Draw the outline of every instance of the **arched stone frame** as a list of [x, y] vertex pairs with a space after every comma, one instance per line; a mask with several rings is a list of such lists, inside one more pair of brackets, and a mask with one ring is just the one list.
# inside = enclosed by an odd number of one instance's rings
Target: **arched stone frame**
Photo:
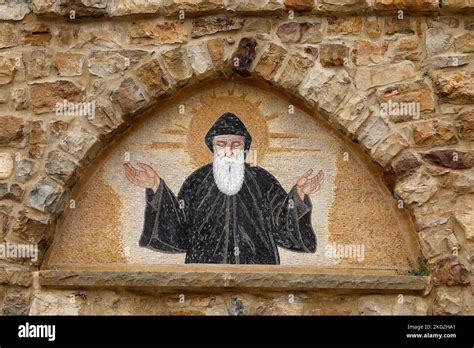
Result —
[[[95, 129], [84, 121], [62, 139], [64, 145], [59, 147], [61, 151], [71, 151], [84, 169], [102, 146], [127, 127], [119, 118], [123, 117], [132, 120], [153, 105], [159, 103], [161, 99], [151, 99], [149, 94], [154, 94], [153, 90], [147, 90], [147, 82], [140, 78], [138, 68], [153, 61], [154, 57], [145, 57], [143, 61], [124, 77], [111, 79], [102, 83], [103, 90], [101, 95], [102, 111], [108, 110], [110, 116], [114, 114], [118, 121], [110, 128], [109, 139], [106, 135], [100, 143]], [[343, 132], [363, 143], [363, 136], [359, 134], [358, 121], [370, 119], [371, 115], [364, 118], [373, 95], [372, 91], [363, 92], [357, 91], [357, 84], [345, 70], [334, 69], [335, 74], [326, 81], [325, 90], [340, 92], [340, 87], [344, 87], [349, 78], [347, 94], [341, 93], [343, 98], [336, 93], [335, 99], [314, 101], [311, 91], [314, 86], [308, 85], [306, 90], [301, 87], [304, 81], [297, 88], [287, 85], [275, 75], [267, 76], [255, 69], [262, 58], [271, 49], [264, 40], [258, 40], [256, 57], [248, 68], [243, 68], [241, 72], [249, 71], [250, 74], [270, 83], [276, 88], [299, 99], [310, 107], [318, 109], [323, 117]], [[401, 191], [406, 193], [405, 200], [413, 202], [407, 207], [415, 216], [415, 223], [419, 229], [433, 229], [423, 218], [426, 214], [438, 215], [441, 220], [454, 219], [452, 211], [439, 210], [436, 206], [426, 208], [417, 206], [416, 192], [410, 190], [413, 184], [423, 184], [428, 195], [436, 185], [436, 179], [425, 181], [426, 162], [419, 160], [420, 166], [414, 169], [415, 177], [408, 175], [398, 179], [396, 187], [401, 185]], [[233, 64], [232, 57], [227, 55], [215, 60], [212, 50], [205, 46], [194, 50], [213, 64], [193, 67], [194, 77], [173, 80], [166, 94], [174, 95], [176, 91], [184, 85], [191, 85], [198, 80], [209, 80], [222, 76], [229, 77], [232, 73]], [[418, 153], [403, 142], [403, 135], [393, 130], [380, 139], [378, 143], [366, 149], [372, 158], [385, 166], [388, 178], [393, 178], [400, 154], [390, 152], [401, 148], [401, 153]], [[144, 95], [142, 101], [137, 97], [135, 108], [124, 110], [112, 99], [122, 89], [125, 94], [129, 91]], [[306, 70], [298, 56], [290, 57], [283, 52], [279, 52], [285, 57], [278, 63], [278, 69], [294, 68], [303, 75], [309, 70], [317, 71], [316, 67]], [[422, 250], [429, 259], [438, 260], [452, 256], [449, 249], [442, 255], [430, 255], [430, 245], [427, 241], [430, 236], [426, 233], [420, 232], [420, 239]], [[404, 69], [411, 80], [423, 78], [420, 71], [413, 70], [409, 63], [398, 67]], [[445, 236], [455, 246], [463, 243], [458, 241], [455, 234], [451, 233]], [[168, 74], [167, 67], [159, 56], [158, 65], [164, 74]], [[468, 258], [461, 247], [459, 257], [465, 262]], [[53, 217], [61, 210], [58, 205], [50, 211]], [[55, 183], [57, 190], [61, 198], [62, 188]], [[74, 140], [84, 141], [74, 148]], [[100, 92], [101, 87], [97, 85], [93, 93]], [[341, 102], [337, 111], [331, 108]], [[197, 40], [197, 46], [207, 40]], [[183, 45], [187, 53], [190, 47]], [[146, 67], [152, 69], [153, 64]], [[275, 56], [269, 54], [270, 59]], [[419, 178], [413, 182], [409, 181]]]

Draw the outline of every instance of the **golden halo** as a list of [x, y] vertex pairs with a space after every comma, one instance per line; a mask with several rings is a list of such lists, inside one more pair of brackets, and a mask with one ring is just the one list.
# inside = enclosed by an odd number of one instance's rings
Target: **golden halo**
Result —
[[262, 161], [268, 147], [268, 132], [267, 123], [265, 118], [260, 111], [257, 104], [245, 99], [245, 96], [218, 96], [208, 100], [199, 107], [194, 110], [192, 118], [190, 122], [187, 138], [187, 149], [193, 165], [199, 167], [212, 162], [212, 155], [205, 143], [205, 135], [219, 117], [226, 112], [231, 112], [238, 116], [245, 125], [252, 138], [252, 142], [250, 150], [255, 153], [258, 161]]

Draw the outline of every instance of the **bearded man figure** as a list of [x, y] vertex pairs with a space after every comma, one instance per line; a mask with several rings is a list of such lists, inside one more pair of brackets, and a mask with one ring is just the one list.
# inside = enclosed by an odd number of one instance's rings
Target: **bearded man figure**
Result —
[[138, 166], [143, 170], [137, 170], [129, 164], [124, 164], [125, 174], [131, 182], [145, 189], [146, 205], [143, 231], [138, 245], [157, 251], [172, 253], [186, 253], [185, 263], [240, 264], [280, 264], [278, 246], [294, 251], [312, 253], [316, 252], [316, 238], [311, 223], [312, 204], [309, 195], [318, 191], [325, 177], [321, 169], [315, 177], [309, 169], [297, 182], [288, 194], [273, 175], [262, 168], [245, 163], [246, 155], [250, 149], [252, 139], [244, 124], [237, 116], [231, 113], [225, 113], [218, 119], [205, 136], [206, 145], [213, 153], [213, 162], [198, 169], [185, 180], [177, 197], [150, 166], [142, 163]]

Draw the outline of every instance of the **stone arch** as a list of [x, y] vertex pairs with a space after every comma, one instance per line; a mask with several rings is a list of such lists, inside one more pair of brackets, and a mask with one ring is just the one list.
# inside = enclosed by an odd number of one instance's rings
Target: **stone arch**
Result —
[[[213, 81], [235, 79], [241, 81], [253, 81], [263, 88], [276, 90], [319, 117], [319, 121], [348, 141], [353, 149], [360, 148], [373, 163], [369, 168], [382, 179], [382, 169], [389, 167], [391, 160], [401, 151], [409, 146], [402, 135], [372, 113], [367, 106], [371, 94], [358, 91], [350, 76], [343, 70], [331, 70], [312, 65], [307, 57], [300, 55], [286, 55], [283, 48], [273, 43], [264, 46], [259, 49], [256, 39], [243, 37], [237, 49], [226, 57], [223, 51], [214, 45], [223, 44], [215, 39], [202, 43], [199, 47], [182, 45], [159, 54], [155, 53], [144, 58], [123, 76], [107, 79], [97, 89], [101, 92], [88, 95], [89, 100], [97, 100], [97, 109], [95, 117], [76, 124], [68, 134], [64, 134], [53, 153], [65, 152], [76, 157], [78, 165], [67, 173], [61, 173], [60, 179], [68, 188], [72, 188], [74, 184], [98, 153], [107, 148], [108, 144], [123, 135], [136, 120], [152, 113], [165, 103], [173, 101], [179, 94]], [[416, 268], [417, 247], [410, 246], [411, 262]], [[416, 237], [408, 232], [404, 239], [417, 246]], [[63, 212], [60, 204], [68, 204], [58, 198], [54, 208], [59, 213]], [[93, 135], [87, 132], [92, 125], [100, 132]], [[198, 58], [194, 56], [189, 52], [198, 52]], [[386, 168], [386, 176], [392, 172]], [[199, 64], [192, 59], [198, 59]], [[405, 222], [405, 227], [410, 228]]]

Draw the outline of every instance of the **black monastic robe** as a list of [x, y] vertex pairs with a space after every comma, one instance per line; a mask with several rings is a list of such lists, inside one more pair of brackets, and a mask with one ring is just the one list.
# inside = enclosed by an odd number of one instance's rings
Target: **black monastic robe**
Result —
[[308, 195], [302, 202], [294, 186], [288, 194], [272, 174], [257, 166], [251, 166], [246, 163], [244, 181], [241, 189], [237, 194], [230, 196], [220, 192], [214, 181], [212, 164], [205, 165], [194, 172], [184, 181], [177, 198], [162, 179], [156, 192], [151, 189], [146, 189], [146, 205], [144, 226], [139, 245], [154, 250], [171, 253], [186, 253], [185, 263], [240, 264], [280, 264], [278, 246], [294, 251], [314, 253], [316, 249], [316, 239], [311, 222], [312, 205]]

